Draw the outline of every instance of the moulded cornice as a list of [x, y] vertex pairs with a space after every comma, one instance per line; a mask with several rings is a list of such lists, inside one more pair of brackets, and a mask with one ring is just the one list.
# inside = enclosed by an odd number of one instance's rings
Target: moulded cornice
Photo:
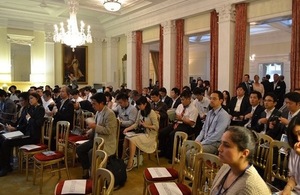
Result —
[[30, 45], [32, 44], [34, 40], [34, 36], [21, 35], [11, 34], [7, 34], [7, 38], [8, 42], [13, 43], [15, 43], [23, 45]]

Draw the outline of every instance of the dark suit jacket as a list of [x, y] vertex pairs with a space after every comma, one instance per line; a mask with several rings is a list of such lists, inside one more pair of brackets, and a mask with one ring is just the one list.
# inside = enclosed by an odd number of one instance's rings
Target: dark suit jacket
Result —
[[[266, 134], [270, 136], [271, 137], [276, 140], [280, 140], [281, 136], [283, 132], [281, 123], [279, 122], [278, 118], [282, 116], [282, 114], [278, 109], [274, 109], [274, 110], [269, 118], [267, 123]], [[274, 123], [274, 128], [272, 129], [269, 128], [269, 123], [272, 122]], [[263, 112], [261, 116], [261, 118], [266, 118], [266, 112]], [[260, 127], [260, 131], [263, 131], [264, 129], [264, 124], [261, 124]]]
[[168, 124], [168, 117], [167, 113], [168, 107], [164, 102], [160, 101], [156, 104], [156, 107], [154, 102], [151, 103], [151, 107], [154, 111], [158, 111], [160, 115], [159, 127], [160, 129], [164, 127]]
[[250, 82], [248, 82], [249, 89], [247, 86], [245, 82], [242, 82], [238, 85], [242, 86], [245, 90], [247, 90], [245, 94], [249, 95], [252, 90], [253, 92], [253, 84]]
[[238, 117], [238, 116], [242, 115], [244, 116], [247, 110], [250, 105], [249, 101], [249, 97], [246, 95], [245, 95], [241, 103], [240, 112], [235, 112], [234, 109], [236, 105], [237, 101], [237, 96], [231, 98], [230, 102], [228, 108], [229, 106], [229, 111], [230, 115]]
[[166, 96], [164, 102], [168, 107], [168, 109], [170, 109], [172, 105], [173, 102], [172, 98], [171, 98], [168, 96]]
[[283, 105], [285, 92], [286, 92], [286, 86], [285, 82], [281, 81], [278, 81], [277, 85], [276, 86], [274, 90], [274, 87], [275, 83], [273, 82], [272, 81], [272, 86], [273, 88], [272, 88], [275, 95], [277, 96], [278, 100], [276, 107], [278, 109]]
[[73, 129], [73, 124], [74, 110], [74, 106], [72, 102], [68, 99], [67, 99], [61, 107], [61, 103], [60, 101], [57, 105], [58, 111], [54, 116], [54, 124], [52, 125], [56, 125], [57, 121], [66, 121], [70, 122], [70, 130]]
[[266, 94], [273, 91], [273, 87], [272, 89], [273, 85], [273, 84], [267, 80], [264, 80], [264, 81], [260, 83], [263, 84], [264, 88], [265, 95]]
[[45, 110], [43, 106], [41, 105], [35, 107], [31, 106], [28, 110], [28, 114], [32, 117], [28, 120], [28, 124], [27, 126], [24, 134], [27, 135], [29, 135], [31, 139], [35, 140], [36, 142], [40, 141], [41, 137], [41, 129], [43, 125], [44, 121]]
[[181, 103], [181, 99], [179, 98], [181, 97], [177, 98], [172, 108], [175, 109], [179, 106], [178, 105], [182, 104]]
[[[264, 107], [260, 105], [258, 105], [254, 111], [251, 119], [251, 128], [249, 129], [254, 130], [257, 132], [260, 132], [259, 128], [258, 121], [261, 117], [261, 116], [264, 111]], [[252, 106], [248, 107], [247, 111], [246, 111], [245, 115], [251, 113], [252, 109]], [[249, 120], [244, 120], [245, 125]]]

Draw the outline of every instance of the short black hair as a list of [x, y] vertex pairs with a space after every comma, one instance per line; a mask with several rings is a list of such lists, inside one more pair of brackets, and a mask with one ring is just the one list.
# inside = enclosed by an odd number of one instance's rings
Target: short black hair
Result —
[[7, 93], [2, 89], [0, 89], [0, 97], [6, 97], [7, 95]]
[[22, 98], [26, 101], [30, 100], [29, 99], [29, 92], [23, 92], [19, 94], [18, 97], [18, 98]]
[[188, 90], [183, 90], [181, 94], [180, 93], [180, 97], [187, 98], [191, 98], [192, 95], [190, 91]]
[[285, 94], [284, 98], [286, 98], [293, 102], [297, 102], [296, 103], [300, 102], [300, 94], [296, 92], [290, 92], [286, 94]]
[[167, 91], [165, 87], [161, 87], [159, 90], [159, 92], [167, 93]]
[[180, 89], [176, 87], [174, 87], [174, 89], [173, 87], [171, 91], [175, 91], [173, 92], [179, 96], [180, 94]]
[[70, 91], [72, 92], [69, 94], [74, 95], [78, 95], [79, 94], [79, 90], [75, 89]]
[[262, 94], [258, 91], [254, 91], [256, 90], [252, 91], [251, 90], [250, 95], [252, 94], [256, 94], [259, 100], [260, 99], [262, 98]]
[[266, 96], [268, 96], [272, 98], [274, 102], [277, 102], [278, 101], [277, 96], [272, 92], [268, 92], [270, 93], [265, 94], [264, 98], [265, 100]]
[[220, 99], [224, 100], [224, 96], [222, 92], [217, 90], [216, 90], [211, 93], [213, 93], [217, 94], [220, 100], [222, 100]]
[[91, 100], [94, 100], [98, 103], [102, 103], [106, 104], [106, 95], [105, 97], [104, 93], [98, 93], [94, 94], [92, 97], [91, 95]]
[[17, 87], [15, 85], [11, 85], [8, 90], [9, 90], [10, 92], [13, 87], [16, 91]]
[[47, 97], [51, 96], [51, 92], [49, 90], [45, 90], [44, 92], [43, 90], [43, 94], [47, 96]]
[[153, 89], [150, 94], [150, 96], [160, 96], [159, 91], [160, 90], [154, 89]]
[[110, 92], [104, 92], [105, 97], [108, 97], [110, 102], [112, 100], [112, 96]]
[[194, 87], [193, 94], [196, 95], [204, 95], [205, 94], [205, 90], [202, 88], [196, 87], [195, 89]]
[[129, 98], [127, 94], [123, 93], [121, 93], [116, 96], [116, 100], [128, 100], [128, 98]]

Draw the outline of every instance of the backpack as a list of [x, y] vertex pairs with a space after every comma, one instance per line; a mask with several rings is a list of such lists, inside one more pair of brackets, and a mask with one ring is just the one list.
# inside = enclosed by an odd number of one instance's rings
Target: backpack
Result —
[[114, 187], [117, 188], [122, 187], [125, 183], [127, 179], [126, 165], [122, 159], [117, 159], [115, 155], [108, 157], [108, 160], [106, 168], [112, 172], [114, 176], [115, 180]]

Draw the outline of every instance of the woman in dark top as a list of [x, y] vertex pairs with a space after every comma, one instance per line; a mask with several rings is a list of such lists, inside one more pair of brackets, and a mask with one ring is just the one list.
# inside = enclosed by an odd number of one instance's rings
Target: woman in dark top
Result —
[[20, 117], [18, 121], [19, 122], [16, 128], [11, 127], [7, 126], [7, 131], [12, 131], [19, 130], [23, 132], [24, 136], [21, 138], [0, 140], [0, 145], [1, 143], [0, 150], [0, 166], [1, 170], [0, 173], [0, 177], [7, 175], [12, 169], [10, 165], [10, 161], [13, 147], [25, 145], [30, 144], [39, 144], [41, 137], [41, 130], [44, 120], [45, 111], [42, 105], [40, 96], [36, 93], [31, 93], [29, 96], [29, 102], [30, 106], [22, 112]]
[[224, 99], [222, 103], [222, 105], [223, 109], [227, 111], [228, 113], [229, 111], [229, 106], [228, 108], [230, 100], [230, 95], [228, 91], [226, 90], [224, 90], [223, 93]]

